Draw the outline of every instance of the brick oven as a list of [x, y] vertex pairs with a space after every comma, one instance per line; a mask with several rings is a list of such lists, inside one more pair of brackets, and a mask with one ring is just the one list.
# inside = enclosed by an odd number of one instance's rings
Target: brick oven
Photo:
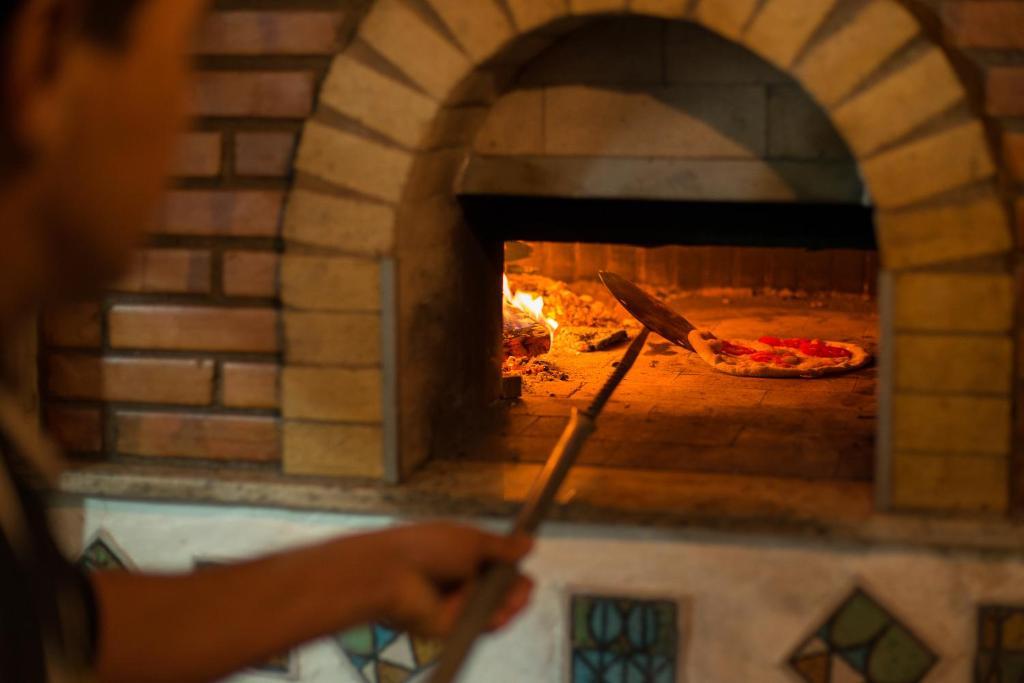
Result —
[[[43, 317], [42, 384], [47, 421], [84, 463], [69, 479], [69, 491], [110, 493], [124, 481], [187, 480], [199, 488], [212, 471], [246, 481], [303, 482], [323, 476], [394, 495], [474, 488], [481, 495], [514, 500], [553, 440], [566, 414], [609, 371], [617, 350], [552, 356], [555, 378], [526, 377], [522, 401], [502, 400], [502, 273], [519, 290], [568, 292], [597, 334], [633, 329], [595, 285], [598, 270], [616, 270], [657, 292], [690, 318], [740, 336], [763, 333], [856, 340], [876, 354], [874, 366], [847, 376], [815, 381], [750, 380], [714, 374], [680, 349], [652, 340], [586, 454], [572, 494], [584, 508], [619, 495], [651, 508], [723, 499], [733, 511], [778, 515], [793, 505], [811, 519], [824, 508], [862, 519], [874, 510], [1007, 515], [1021, 498], [1015, 444], [1017, 292], [1012, 210], [1020, 189], [1024, 108], [1019, 38], [1001, 31], [1017, 3], [866, 0], [384, 0], [350, 5], [309, 1], [256, 9], [234, 1], [215, 13], [201, 46], [196, 128], [185, 141], [176, 183], [136, 269], [104, 300]], [[609, 314], [595, 327], [594, 302]]]

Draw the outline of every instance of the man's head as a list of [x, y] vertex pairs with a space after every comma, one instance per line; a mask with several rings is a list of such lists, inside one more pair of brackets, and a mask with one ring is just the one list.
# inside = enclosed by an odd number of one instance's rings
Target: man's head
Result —
[[21, 293], [21, 306], [34, 303], [33, 298], [96, 287], [123, 268], [132, 247], [137, 244], [163, 187], [177, 135], [185, 118], [188, 92], [188, 48], [206, 0], [6, 0], [0, 13], [3, 40], [0, 55], [0, 220], [0, 273], [7, 272], [0, 288]]

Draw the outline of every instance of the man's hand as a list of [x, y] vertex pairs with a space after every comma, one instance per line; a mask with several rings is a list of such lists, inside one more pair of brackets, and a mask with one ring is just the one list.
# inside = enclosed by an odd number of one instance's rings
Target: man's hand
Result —
[[[373, 621], [384, 622], [422, 636], [445, 636], [452, 628], [476, 579], [490, 562], [518, 563], [533, 546], [528, 538], [509, 539], [462, 526], [440, 523], [401, 527], [381, 532], [350, 536], [233, 565], [219, 566], [185, 575], [149, 575], [120, 572], [97, 573], [93, 578], [100, 607], [98, 678], [104, 683], [207, 683], [309, 640]], [[491, 627], [504, 625], [527, 604], [532, 583], [520, 575], [505, 605], [494, 616]]]
[[[373, 549], [370, 554], [380, 558], [377, 568], [381, 582], [390, 588], [383, 619], [399, 628], [424, 636], [443, 636], [448, 634], [454, 625], [476, 580], [487, 565], [495, 563], [517, 564], [532, 548], [532, 540], [527, 537], [510, 538], [491, 534], [469, 527], [443, 523], [434, 523], [403, 527], [361, 537]], [[527, 577], [519, 575], [503, 607], [492, 617], [491, 628], [501, 628], [528, 604], [533, 584]]]

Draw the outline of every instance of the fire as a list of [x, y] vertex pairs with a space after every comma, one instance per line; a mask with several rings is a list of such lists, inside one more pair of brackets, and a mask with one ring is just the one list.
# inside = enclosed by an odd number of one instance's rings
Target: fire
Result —
[[507, 275], [503, 275], [503, 290], [505, 303], [525, 313], [535, 320], [546, 325], [553, 341], [555, 332], [559, 326], [558, 322], [544, 313], [544, 300], [542, 296], [532, 294], [522, 291], [512, 292]]

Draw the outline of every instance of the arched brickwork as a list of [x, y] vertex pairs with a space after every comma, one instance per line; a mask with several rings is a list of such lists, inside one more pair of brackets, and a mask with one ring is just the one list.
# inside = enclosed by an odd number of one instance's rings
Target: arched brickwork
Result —
[[[398, 477], [411, 471], [437, 443], [438, 402], [457, 415], [459, 392], [447, 392], [429, 366], [441, 362], [459, 363], [468, 374], [485, 365], [470, 352], [453, 351], [444, 330], [476, 315], [458, 310], [460, 288], [496, 277], [485, 265], [494, 255], [472, 253], [450, 190], [471, 138], [514, 68], [590, 16], [625, 13], [696, 22], [745, 47], [798, 80], [829, 115], [855, 155], [878, 212], [876, 222], [884, 272], [881, 290], [882, 338], [878, 492], [883, 507], [949, 510], [1006, 510], [1013, 388], [989, 369], [994, 363], [1008, 379], [1012, 356], [1013, 280], [1002, 256], [1012, 250], [1011, 222], [997, 189], [997, 167], [981, 119], [972, 113], [966, 90], [942, 49], [924, 37], [917, 20], [895, 0], [848, 3], [837, 0], [510, 0], [376, 0], [351, 46], [336, 58], [322, 90], [317, 114], [307, 123], [296, 161], [297, 182], [287, 209], [282, 284], [287, 349], [283, 385], [286, 470], [294, 472]], [[340, 346], [326, 354], [308, 354], [308, 339], [327, 337]], [[966, 365], [950, 371], [934, 363], [950, 353]], [[366, 400], [333, 402], [329, 396], [360, 390]], [[367, 453], [367, 457], [347, 458], [343, 451]]]

